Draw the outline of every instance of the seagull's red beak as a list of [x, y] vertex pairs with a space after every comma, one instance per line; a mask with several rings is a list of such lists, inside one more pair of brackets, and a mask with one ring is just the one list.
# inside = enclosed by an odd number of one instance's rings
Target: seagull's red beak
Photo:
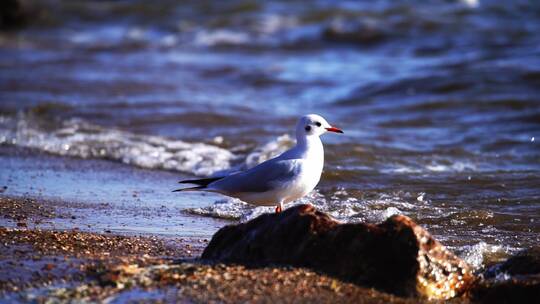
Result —
[[334, 127], [330, 127], [325, 129], [328, 131], [338, 133], [344, 133], [341, 129]]

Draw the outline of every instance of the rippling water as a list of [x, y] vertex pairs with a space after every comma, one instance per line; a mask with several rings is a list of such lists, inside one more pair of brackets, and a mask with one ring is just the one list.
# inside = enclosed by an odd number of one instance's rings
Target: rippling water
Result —
[[[345, 221], [380, 221], [396, 212], [411, 216], [476, 265], [540, 241], [540, 3], [533, 1], [477, 1], [377, 1], [353, 2], [343, 1], [285, 2], [229, 1], [225, 3], [161, 1], [158, 5], [149, 1], [91, 2], [83, 1], [25, 2], [30, 19], [22, 30], [0, 32], [0, 149], [34, 150], [35, 157], [26, 156], [28, 162], [41, 163], [41, 151], [67, 157], [105, 160], [148, 169], [173, 171], [185, 175], [208, 176], [222, 172], [247, 168], [292, 146], [292, 128], [298, 115], [317, 112], [347, 132], [342, 136], [325, 135], [326, 165], [318, 190], [302, 201], [311, 203]], [[182, 212], [188, 216], [245, 220], [270, 209], [254, 208], [233, 200], [201, 195], [201, 206], [187, 206]], [[210, 225], [208, 235], [216, 230]]]

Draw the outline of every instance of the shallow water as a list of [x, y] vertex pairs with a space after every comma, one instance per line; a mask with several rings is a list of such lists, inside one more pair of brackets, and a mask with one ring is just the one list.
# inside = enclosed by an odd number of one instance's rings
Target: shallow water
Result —
[[[230, 1], [218, 4], [198, 0], [180, 5], [165, 0], [158, 5], [145, 1], [99, 2], [60, 1], [53, 6], [46, 0], [32, 5], [34, 17], [24, 29], [0, 33], [0, 154], [5, 165], [0, 170], [1, 182], [8, 186], [7, 195], [30, 195], [113, 205], [112, 210], [136, 210], [142, 204], [153, 210], [149, 219], [125, 220], [128, 231], [170, 234], [184, 224], [177, 234], [210, 235], [226, 220], [245, 220], [271, 209], [255, 208], [214, 195], [169, 193], [178, 178], [194, 176], [207, 176], [249, 167], [291, 146], [292, 128], [298, 115], [315, 111], [346, 131], [345, 135], [325, 135], [326, 168], [317, 190], [305, 199], [344, 221], [379, 221], [398, 212], [412, 217], [476, 265], [540, 242], [540, 48], [540, 4], [533, 1], [479, 1], [429, 1], [422, 4], [405, 1], [317, 1], [308, 6], [299, 1], [275, 2]], [[33, 176], [38, 176], [40, 187], [29, 188]], [[146, 189], [138, 198], [129, 197], [137, 188]], [[173, 218], [170, 222], [157, 220], [164, 214]], [[157, 205], [166, 207], [165, 213], [156, 212]], [[120, 228], [106, 221], [103, 227]]]

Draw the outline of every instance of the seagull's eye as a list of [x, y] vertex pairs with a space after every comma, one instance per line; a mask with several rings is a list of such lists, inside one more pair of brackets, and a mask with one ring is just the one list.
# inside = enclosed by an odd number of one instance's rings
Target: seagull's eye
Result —
[[305, 126], [305, 130], [308, 132], [311, 130], [311, 126], [307, 125], [309, 126]]
[[321, 125], [321, 123], [319, 122], [315, 122], [315, 125], [318, 127], [322, 126]]

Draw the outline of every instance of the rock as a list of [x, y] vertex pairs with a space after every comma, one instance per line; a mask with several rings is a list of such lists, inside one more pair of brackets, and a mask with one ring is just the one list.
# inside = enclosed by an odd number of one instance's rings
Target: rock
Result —
[[497, 264], [490, 268], [482, 275], [483, 279], [478, 281], [470, 290], [470, 297], [474, 300], [483, 303], [540, 303], [540, 245], [520, 252], [503, 263]]
[[540, 274], [540, 246], [527, 249], [520, 252], [503, 263], [499, 265], [494, 267], [497, 272], [502, 272], [506, 273], [510, 275], [519, 275]]
[[423, 296], [434, 299], [449, 299], [464, 292], [474, 279], [471, 269], [466, 263], [447, 250], [426, 231], [406, 216], [394, 216], [379, 225], [362, 223], [352, 224], [342, 224], [309, 205], [299, 205], [288, 209], [280, 214], [265, 214], [245, 223], [223, 227], [214, 236], [202, 255], [203, 259], [257, 266], [276, 264], [310, 268], [363, 286], [372, 287], [401, 296]]

